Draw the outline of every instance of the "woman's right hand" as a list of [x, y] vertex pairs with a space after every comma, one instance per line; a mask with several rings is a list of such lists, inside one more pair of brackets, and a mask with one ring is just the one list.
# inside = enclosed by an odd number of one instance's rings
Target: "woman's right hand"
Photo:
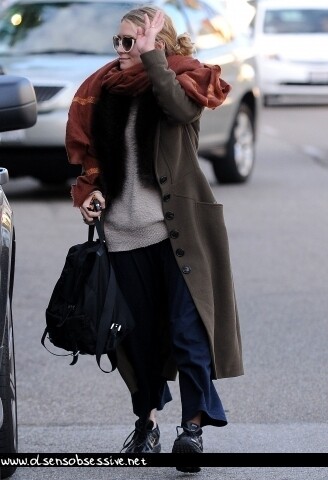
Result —
[[[161, 10], [157, 10], [151, 22], [147, 14], [144, 15], [144, 27], [137, 27], [137, 35], [136, 44], [138, 51], [142, 54], [155, 49], [156, 41], [156, 37], [159, 32], [163, 29], [165, 18], [165, 13]], [[165, 46], [163, 43], [163, 48]]]
[[[101, 214], [105, 207], [105, 200], [101, 192], [98, 190], [91, 193], [86, 199], [81, 206], [80, 209], [83, 219], [86, 224], [91, 225], [94, 223], [95, 218], [99, 218]], [[93, 203], [96, 199], [100, 205], [100, 210], [96, 211]]]

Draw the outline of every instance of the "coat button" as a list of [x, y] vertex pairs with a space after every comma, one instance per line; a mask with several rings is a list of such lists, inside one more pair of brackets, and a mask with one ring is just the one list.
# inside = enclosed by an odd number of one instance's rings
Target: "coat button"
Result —
[[165, 218], [168, 220], [173, 220], [174, 218], [174, 213], [170, 211], [169, 211], [165, 213]]
[[163, 201], [166, 202], [168, 202], [170, 199], [171, 195], [169, 194], [165, 194], [163, 197]]
[[179, 258], [180, 257], [184, 256], [185, 253], [183, 249], [179, 248], [176, 250], [176, 254]]
[[161, 176], [159, 180], [161, 184], [164, 184], [167, 180], [167, 176]]
[[175, 239], [177, 239], [179, 236], [179, 232], [176, 230], [172, 230], [171, 232], [170, 230], [169, 236], [170, 234], [170, 238]]
[[181, 268], [183, 269], [181, 269], [183, 274], [189, 274], [191, 271], [191, 267], [187, 265], [186, 265]]

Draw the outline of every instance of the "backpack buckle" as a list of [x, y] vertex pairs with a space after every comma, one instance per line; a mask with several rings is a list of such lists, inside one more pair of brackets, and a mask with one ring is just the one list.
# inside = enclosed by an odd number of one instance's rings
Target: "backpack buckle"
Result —
[[122, 327], [121, 325], [116, 323], [112, 323], [112, 324], [110, 328], [111, 330], [115, 330], [116, 332], [120, 331]]

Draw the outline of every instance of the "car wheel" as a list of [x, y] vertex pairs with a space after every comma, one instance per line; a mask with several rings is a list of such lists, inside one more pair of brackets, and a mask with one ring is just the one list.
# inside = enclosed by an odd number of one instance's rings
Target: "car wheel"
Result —
[[[13, 454], [17, 453], [18, 442], [17, 419], [16, 388], [15, 362], [14, 347], [14, 339], [11, 312], [7, 316], [7, 324], [5, 329], [0, 377], [0, 393], [3, 409], [3, 423], [0, 430], [0, 454]], [[1, 479], [10, 477], [16, 471], [16, 466], [1, 466]]]
[[217, 179], [220, 183], [242, 183], [248, 180], [253, 170], [255, 158], [255, 147], [254, 118], [252, 112], [248, 106], [243, 103], [240, 106], [235, 119], [226, 148], [226, 154], [222, 157], [212, 157], [211, 159], [215, 175]]
[[270, 96], [268, 95], [263, 95], [263, 105], [266, 107], [271, 105], [270, 98]]

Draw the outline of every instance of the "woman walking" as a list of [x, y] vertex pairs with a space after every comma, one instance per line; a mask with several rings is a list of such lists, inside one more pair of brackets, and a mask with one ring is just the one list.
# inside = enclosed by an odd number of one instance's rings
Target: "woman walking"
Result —
[[[205, 65], [192, 57], [193, 45], [188, 34], [178, 36], [169, 17], [162, 11], [148, 6], [129, 11], [123, 18], [113, 39], [118, 58], [100, 69], [83, 82], [73, 100], [69, 113], [66, 141], [69, 162], [82, 165], [82, 173], [71, 188], [74, 206], [79, 207], [85, 222], [90, 225], [100, 214], [104, 225], [106, 241], [117, 280], [137, 323], [134, 329], [122, 343], [118, 351], [118, 368], [131, 393], [133, 411], [137, 417], [131, 440], [125, 442], [122, 450], [129, 453], [160, 452], [160, 431], [155, 414], [172, 399], [167, 382], [175, 379], [178, 372], [182, 407], [181, 420], [172, 449], [172, 453], [199, 453], [203, 451], [202, 430], [205, 425], [224, 426], [227, 420], [220, 398], [213, 384], [214, 379], [243, 375], [240, 331], [230, 264], [228, 242], [221, 204], [217, 203], [208, 183], [199, 166], [197, 154], [200, 121], [203, 109], [220, 107], [231, 87], [220, 77], [220, 67]], [[94, 197], [100, 202], [101, 211], [95, 212], [91, 204]]]

